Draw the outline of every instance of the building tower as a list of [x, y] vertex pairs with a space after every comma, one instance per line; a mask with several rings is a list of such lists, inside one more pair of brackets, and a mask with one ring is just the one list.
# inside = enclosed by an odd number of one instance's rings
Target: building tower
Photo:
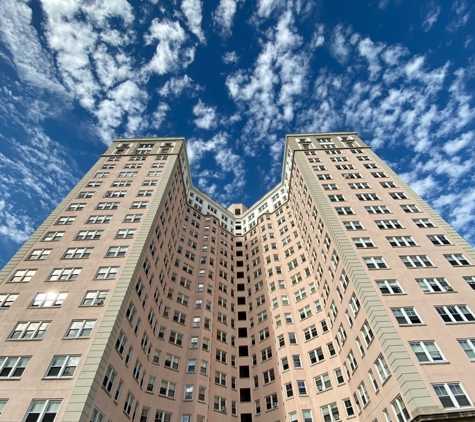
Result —
[[475, 381], [473, 366], [475, 359], [475, 254], [472, 248], [353, 133], [287, 134], [281, 182], [250, 208], [235, 203], [226, 209], [192, 185], [184, 138], [118, 139], [22, 247], [0, 273], [1, 344], [0, 371], [0, 421], [128, 422], [282, 421], [327, 422], [343, 420], [393, 422], [454, 420], [475, 420]]

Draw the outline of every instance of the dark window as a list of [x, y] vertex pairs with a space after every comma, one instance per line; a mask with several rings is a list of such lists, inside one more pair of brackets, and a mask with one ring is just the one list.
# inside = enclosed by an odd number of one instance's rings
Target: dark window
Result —
[[245, 365], [246, 366], [239, 366], [239, 372], [240, 378], [248, 378], [250, 377], [250, 373], [249, 366]]
[[249, 353], [248, 346], [239, 346], [239, 355], [240, 357], [249, 356]]
[[245, 327], [241, 327], [243, 328], [238, 328], [238, 337], [241, 338], [246, 338], [247, 336], [247, 328]]
[[245, 284], [239, 283], [241, 284], [237, 284], [237, 290], [240, 291], [245, 291]]
[[242, 247], [243, 245], [243, 243], [241, 242], [236, 242], [236, 246], [238, 247]]
[[246, 303], [246, 298], [244, 297], [239, 297], [237, 298], [238, 300], [238, 305], [245, 305]]
[[240, 401], [243, 402], [250, 402], [251, 400], [251, 389], [249, 388], [241, 388], [240, 391]]
[[248, 413], [246, 414], [241, 414], [241, 422], [252, 422], [252, 414]]
[[247, 316], [246, 317], [246, 313], [245, 311], [242, 311], [238, 312], [238, 320], [243, 321], [241, 320], [246, 320]]
[[237, 272], [237, 278], [244, 278], [244, 272]]

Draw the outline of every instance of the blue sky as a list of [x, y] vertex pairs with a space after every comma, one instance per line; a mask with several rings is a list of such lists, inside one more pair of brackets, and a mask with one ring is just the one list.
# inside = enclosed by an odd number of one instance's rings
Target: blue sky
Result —
[[195, 185], [225, 205], [242, 200], [250, 206], [280, 180], [283, 144], [286, 132], [355, 131], [470, 242], [475, 245], [475, 198], [474, 179], [475, 107], [475, 7], [471, 1], [347, 0], [332, 1], [238, 0], [129, 0], [1, 0], [0, 15], [0, 262], [1, 268], [90, 167], [115, 137], [156, 136], [186, 136]]

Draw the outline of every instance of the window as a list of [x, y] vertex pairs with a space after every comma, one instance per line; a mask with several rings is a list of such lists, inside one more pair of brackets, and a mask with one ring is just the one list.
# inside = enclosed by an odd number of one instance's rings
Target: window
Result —
[[58, 241], [61, 239], [65, 232], [61, 232], [55, 231], [53, 232], [46, 232], [48, 233], [44, 236], [43, 241]]
[[348, 183], [349, 187], [354, 190], [357, 189], [369, 189], [372, 187], [367, 183]]
[[321, 407], [322, 416], [324, 422], [333, 422], [341, 420], [337, 404], [336, 403], [332, 403]]
[[411, 204], [409, 205], [401, 205], [402, 210], [406, 212], [407, 213], [417, 213], [421, 212], [419, 208], [415, 205]]
[[454, 290], [452, 286], [443, 278], [423, 278], [421, 279], [416, 279], [416, 281], [425, 294], [426, 293], [449, 292]]
[[82, 211], [84, 208], [86, 204], [84, 203], [72, 203], [67, 209], [67, 211]]
[[161, 410], [157, 410], [155, 416], [155, 422], [171, 422], [172, 420], [173, 414]]
[[409, 325], [422, 324], [422, 321], [416, 312], [414, 308], [410, 307], [405, 308], [391, 308], [393, 314], [400, 326]]
[[446, 360], [440, 351], [438, 347], [434, 341], [422, 341], [418, 342], [411, 342], [409, 343], [419, 362], [424, 363], [433, 363], [442, 362], [446, 361]]
[[361, 329], [361, 335], [363, 336], [366, 346], [368, 347], [374, 338], [374, 335], [370, 326], [368, 322], [366, 321], [365, 321]]
[[430, 267], [434, 266], [427, 256], [423, 255], [415, 255], [413, 256], [400, 256], [401, 260], [402, 260], [406, 267], [411, 268]]
[[278, 408], [278, 401], [277, 394], [275, 393], [271, 395], [265, 397], [266, 405], [266, 410], [271, 410], [277, 408]]
[[53, 422], [59, 410], [61, 404], [61, 400], [49, 400], [32, 400], [24, 419], [25, 422]]
[[380, 200], [379, 196], [377, 194], [373, 193], [368, 193], [366, 194], [357, 194], [356, 197], [361, 201], [367, 201]]
[[292, 356], [293, 360], [294, 366], [295, 369], [299, 369], [302, 368], [302, 364], [301, 360], [300, 355], [294, 355]]
[[384, 178], [388, 176], [383, 172], [372, 172], [373, 177], [378, 178]]
[[400, 236], [398, 237], [388, 237], [386, 238], [392, 247], [402, 247], [417, 246], [416, 242], [413, 240], [411, 236]]
[[464, 390], [461, 384], [457, 382], [458, 383], [452, 383], [434, 384], [433, 387], [441, 403], [445, 409], [450, 409], [470, 407], [473, 405], [470, 399]]
[[347, 356], [347, 361], [350, 368], [353, 373], [357, 368], [357, 362], [351, 349]]
[[126, 397], [126, 399], [124, 403], [124, 407], [123, 409], [125, 413], [129, 416], [130, 416], [134, 402], [135, 402], [135, 398], [130, 391], [129, 391]]
[[343, 223], [344, 225], [347, 230], [363, 230], [364, 228], [360, 222], [358, 221], [348, 221], [350, 222], [345, 222]]
[[112, 366], [109, 366], [104, 377], [102, 385], [106, 391], [110, 394], [112, 392], [115, 381], [117, 377], [117, 373], [116, 372], [113, 368]]
[[468, 266], [472, 264], [461, 254], [446, 254], [448, 255], [444, 255], [444, 256], [449, 262], [452, 266]]
[[368, 258], [363, 258], [366, 265], [367, 265], [368, 269], [383, 269], [388, 268], [388, 266], [382, 257], [366, 257]]
[[314, 378], [315, 385], [318, 393], [332, 388], [331, 381], [328, 373], [325, 373]]
[[428, 219], [426, 218], [420, 218], [422, 219], [413, 219], [413, 222], [420, 228], [432, 228], [436, 226]]
[[324, 355], [321, 347], [319, 347], [313, 350], [308, 353], [309, 358], [312, 365], [320, 362], [324, 360]]
[[60, 217], [56, 222], [55, 224], [58, 225], [71, 225], [74, 221], [76, 217]]
[[335, 209], [338, 215], [353, 215], [355, 214], [351, 207], [336, 207]]
[[92, 191], [83, 191], [78, 194], [77, 198], [91, 198], [94, 194], [94, 192]]
[[[184, 392], [184, 401], [191, 401], [193, 400], [194, 386], [192, 385], [185, 385]], [[188, 420], [190, 420], [189, 418]]]
[[169, 381], [163, 380], [162, 380], [160, 389], [159, 394], [161, 396], [171, 398], [175, 398], [176, 386], [176, 384]]
[[404, 199], [408, 199], [407, 195], [405, 193], [401, 192], [391, 192], [390, 195], [393, 199], [398, 200]]
[[22, 375], [30, 360], [30, 357], [20, 356], [13, 357], [0, 357], [0, 379], [20, 379]]
[[81, 306], [103, 306], [108, 295], [108, 291], [87, 291], [81, 303]]
[[60, 293], [52, 292], [47, 293], [38, 293], [30, 305], [31, 308], [40, 307], [60, 307], [64, 301], [67, 295], [67, 292]]
[[99, 240], [103, 234], [103, 230], [96, 230], [94, 231], [81, 231], [76, 235], [75, 240]]
[[352, 240], [357, 248], [374, 248], [375, 246], [373, 242], [370, 238], [353, 238]]
[[36, 249], [31, 252], [28, 257], [27, 260], [44, 260], [47, 258], [51, 251], [51, 249]]
[[337, 385], [343, 385], [345, 383], [344, 378], [342, 372], [340, 368], [338, 368], [334, 370], [334, 374], [337, 381]]
[[90, 320], [84, 319], [86, 320], [73, 320], [70, 324], [64, 336], [64, 338], [68, 339], [73, 338], [89, 338], [95, 325], [96, 320]]
[[9, 280], [9, 282], [14, 283], [25, 283], [29, 282], [36, 273], [37, 270], [17, 270]]
[[18, 296], [18, 294], [0, 294], [0, 308], [9, 308], [14, 302]]
[[346, 201], [345, 197], [342, 195], [328, 195], [328, 199], [329, 198], [331, 202], [342, 202]]
[[464, 339], [458, 340], [459, 343], [462, 348], [467, 355], [470, 360], [475, 360], [475, 338], [471, 338], [473, 339]]
[[387, 380], [390, 375], [390, 373], [389, 368], [383, 356], [379, 355], [374, 364], [380, 378], [383, 383]]
[[350, 398], [348, 398], [343, 400], [343, 405], [344, 405], [347, 417], [350, 418], [355, 416], [355, 413]]
[[[214, 399], [214, 410], [224, 413], [226, 413], [226, 399], [218, 396], [215, 396]], [[234, 408], [233, 410], [233, 415], [234, 413]]]
[[401, 294], [405, 293], [404, 292], [399, 284], [397, 280], [377, 280], [376, 283], [378, 287], [383, 295]]
[[130, 223], [136, 223], [141, 221], [142, 215], [143, 214], [127, 214], [124, 219], [123, 222]]
[[409, 422], [411, 418], [410, 417], [405, 405], [400, 396], [397, 396], [391, 403], [392, 408], [395, 415], [398, 421], [399, 422]]
[[369, 402], [369, 398], [368, 395], [364, 382], [362, 382], [358, 387], [358, 392], [362, 403], [364, 408]]
[[443, 320], [447, 323], [451, 323], [470, 322], [475, 321], [475, 317], [468, 307], [465, 305], [454, 305], [450, 306], [446, 306], [436, 307], [437, 311]]
[[117, 276], [120, 267], [100, 267], [97, 272], [94, 278], [95, 279], [115, 279]]
[[37, 340], [41, 340], [44, 336], [50, 325], [50, 321], [36, 321], [32, 322], [19, 322], [15, 327], [9, 337], [10, 340], [30, 340], [34, 339]]
[[118, 202], [99, 202], [96, 207], [97, 210], [114, 210], [118, 209], [120, 203]]
[[369, 213], [367, 214], [387, 214], [391, 213], [390, 209], [386, 206], [365, 206], [365, 210]]
[[51, 362], [45, 375], [45, 378], [72, 378], [78, 365], [81, 356], [54, 356]]
[[403, 228], [403, 227], [398, 220], [376, 220], [375, 222], [379, 228], [383, 230], [388, 229], [399, 229]]
[[101, 224], [108, 223], [111, 221], [112, 217], [112, 215], [93, 215], [89, 217], [88, 218], [86, 222], [88, 224]]

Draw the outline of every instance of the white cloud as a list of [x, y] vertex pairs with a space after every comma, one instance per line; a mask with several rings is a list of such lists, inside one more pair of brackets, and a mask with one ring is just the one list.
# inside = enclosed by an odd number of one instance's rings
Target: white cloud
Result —
[[347, 63], [351, 51], [348, 38], [351, 35], [352, 31], [350, 27], [344, 28], [342, 24], [338, 24], [334, 29], [332, 33], [330, 44], [330, 52], [335, 59], [341, 64]]
[[53, 59], [43, 48], [41, 44], [37, 33], [32, 24], [32, 17], [33, 13], [31, 9], [25, 2], [14, 0], [4, 0], [0, 9], [0, 37], [7, 47], [19, 76], [23, 81], [38, 88], [45, 89], [61, 96], [68, 96], [67, 92], [59, 80], [53, 65]]
[[427, 14], [422, 24], [422, 27], [425, 32], [428, 32], [437, 21], [440, 14], [441, 10], [440, 6], [430, 5], [430, 9]]
[[205, 43], [205, 38], [203, 32], [201, 28], [202, 16], [202, 4], [201, 0], [182, 0], [181, 8], [187, 20], [187, 24], [191, 32], [197, 36], [201, 43]]
[[[229, 143], [229, 135], [224, 132], [220, 132], [208, 140], [192, 138], [187, 143], [187, 151], [191, 166], [196, 179], [196, 183], [199, 188], [219, 202], [227, 205], [231, 200], [235, 200], [237, 194], [246, 184], [245, 173], [246, 175], [244, 158], [235, 153]], [[217, 166], [216, 170], [201, 169], [201, 161], [211, 154]]]
[[222, 34], [227, 36], [231, 34], [231, 30], [233, 23], [233, 19], [237, 9], [237, 5], [240, 0], [220, 0], [220, 1], [213, 15], [213, 20], [215, 24], [219, 27]]
[[238, 63], [239, 59], [239, 58], [236, 52], [234, 51], [230, 51], [232, 52], [227, 52], [223, 55], [222, 59], [225, 64]]
[[162, 87], [158, 91], [159, 94], [165, 97], [171, 96], [172, 97], [179, 97], [183, 91], [191, 91], [193, 94], [204, 89], [199, 85], [194, 83], [194, 82], [187, 74], [182, 77], [168, 79]]
[[451, 16], [451, 20], [447, 26], [448, 31], [454, 31], [466, 25], [470, 17], [470, 13], [471, 13], [469, 9], [468, 4], [465, 0], [455, 0], [452, 5], [450, 16]]
[[215, 128], [217, 124], [217, 120], [216, 107], [206, 106], [200, 99], [198, 103], [193, 107], [193, 114], [198, 117], [194, 121], [197, 127], [201, 129], [210, 130]]
[[274, 10], [278, 9], [283, 8], [285, 4], [285, 0], [259, 0], [258, 3], [258, 8], [257, 12], [258, 16], [264, 18], [268, 18]]
[[188, 66], [194, 60], [194, 48], [185, 48], [183, 45], [187, 38], [186, 33], [177, 21], [173, 22], [166, 19], [160, 22], [156, 17], [152, 22], [148, 33], [145, 37], [146, 44], [151, 44], [157, 41], [157, 46], [154, 56], [148, 65], [148, 69], [152, 72], [162, 75]]
[[475, 131], [470, 131], [460, 135], [459, 137], [451, 141], [446, 142], [443, 148], [446, 153], [450, 155], [456, 154], [458, 152], [463, 148], [465, 148], [468, 144], [472, 144], [475, 138]]
[[162, 102], [157, 106], [157, 110], [153, 113], [152, 118], [151, 126], [156, 129], [158, 130], [161, 126], [165, 119], [166, 115], [166, 114], [170, 109], [170, 108], [166, 103]]

